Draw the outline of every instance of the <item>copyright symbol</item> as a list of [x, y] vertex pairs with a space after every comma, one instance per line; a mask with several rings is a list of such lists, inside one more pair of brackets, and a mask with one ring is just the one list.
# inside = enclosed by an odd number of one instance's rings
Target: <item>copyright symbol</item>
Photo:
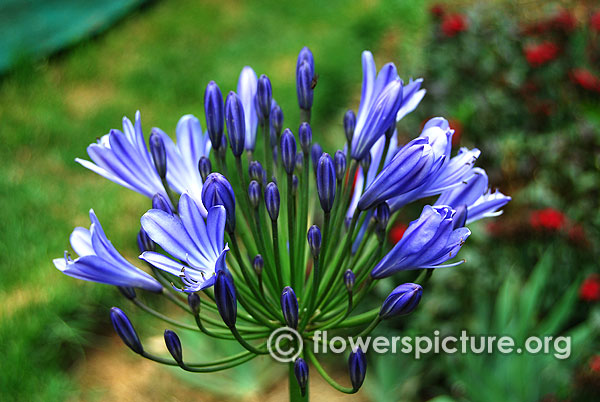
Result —
[[303, 343], [301, 335], [295, 330], [289, 327], [281, 327], [271, 333], [267, 341], [267, 348], [272, 358], [280, 362], [286, 363], [295, 361], [302, 351]]

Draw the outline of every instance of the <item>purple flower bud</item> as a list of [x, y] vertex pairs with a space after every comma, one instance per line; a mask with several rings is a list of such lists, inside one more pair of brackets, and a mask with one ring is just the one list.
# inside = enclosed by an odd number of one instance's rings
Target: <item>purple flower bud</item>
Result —
[[468, 212], [467, 205], [460, 205], [455, 208], [455, 213], [452, 219], [453, 221], [453, 229], [456, 229], [464, 227], [466, 223], [468, 215]]
[[263, 182], [263, 178], [264, 170], [260, 162], [256, 161], [251, 161], [248, 168], [249, 176], [251, 180], [256, 180], [257, 182], [261, 183]]
[[299, 152], [298, 153], [297, 151], [295, 164], [297, 169], [300, 170], [303, 168], [304, 160], [304, 155], [302, 151]]
[[272, 221], [275, 222], [278, 217], [280, 205], [280, 196], [279, 191], [277, 186], [274, 182], [270, 182], [267, 186], [265, 192], [265, 202], [266, 208]]
[[367, 363], [364, 353], [359, 346], [355, 351], [351, 352], [349, 358], [348, 362], [349, 368], [349, 374], [352, 385], [355, 391], [359, 389], [362, 385], [364, 381], [366, 373]]
[[323, 154], [323, 150], [321, 146], [317, 143], [315, 142], [312, 147], [311, 149], [311, 153], [310, 153], [314, 171], [316, 175], [319, 160], [322, 154]]
[[321, 248], [322, 238], [320, 228], [316, 225], [312, 225], [309, 229], [307, 234], [308, 242], [310, 247], [311, 253], [314, 257], [318, 257]]
[[227, 217], [226, 222], [226, 230], [231, 234], [235, 229], [236, 218], [235, 213], [235, 199], [233, 189], [231, 185], [223, 175], [219, 173], [211, 173], [207, 178], [202, 189], [202, 202], [207, 210], [216, 205], [223, 205], [225, 208]]
[[235, 326], [237, 315], [237, 304], [236, 293], [233, 280], [229, 273], [223, 270], [219, 270], [215, 279], [214, 290], [215, 301], [219, 312], [225, 324], [230, 328], [236, 327]]
[[382, 305], [379, 315], [382, 319], [387, 319], [395, 316], [408, 314], [414, 310], [418, 305], [421, 299], [422, 293], [422, 288], [420, 285], [412, 283], [405, 283], [395, 288], [385, 300]]
[[199, 160], [198, 165], [198, 169], [201, 176], [203, 182], [205, 182], [207, 177], [212, 171], [212, 166], [210, 160], [210, 159], [205, 156], [202, 156]]
[[136, 353], [141, 354], [143, 353], [143, 348], [139, 338], [128, 317], [122, 310], [116, 307], [111, 308], [110, 316], [114, 329], [125, 344]]
[[286, 128], [283, 133], [281, 137], [281, 157], [283, 166], [287, 174], [289, 175], [293, 174], [295, 166], [296, 150], [296, 141], [293, 134], [290, 130]]
[[259, 204], [261, 195], [261, 192], [260, 185], [256, 180], [252, 180], [249, 184], [248, 190], [248, 194], [250, 203], [253, 208], [257, 208]]
[[181, 342], [177, 334], [172, 331], [167, 329], [164, 333], [164, 338], [166, 346], [169, 352], [173, 358], [179, 365], [183, 365], [182, 349]]
[[281, 135], [283, 127], [284, 117], [281, 107], [276, 103], [272, 106], [270, 114], [271, 128], [274, 134], [275, 134], [275, 138], [279, 138]]
[[162, 137], [157, 132], [153, 131], [152, 132], [149, 139], [150, 148], [150, 152], [157, 172], [160, 178], [163, 179], [166, 177], [167, 171], [167, 162], [166, 151], [164, 143]]
[[349, 269], [345, 271], [343, 279], [344, 279], [344, 283], [348, 291], [348, 292], [352, 292], [355, 282], [355, 275], [352, 270]]
[[283, 290], [281, 296], [281, 305], [283, 316], [287, 326], [291, 328], [296, 329], [298, 324], [298, 302], [295, 294], [293, 290], [290, 286], [286, 286]]
[[262, 273], [264, 266], [264, 261], [262, 255], [259, 254], [255, 256], [253, 260], [253, 267], [257, 275], [261, 277]]
[[227, 138], [224, 133], [221, 137], [221, 145], [215, 150], [217, 154], [218, 157], [224, 160], [226, 156], [226, 152], [228, 147], [228, 143]]
[[224, 104], [221, 92], [217, 84], [213, 80], [207, 85], [204, 97], [204, 103], [207, 126], [207, 130], [213, 147], [216, 151], [222, 144], [222, 139], [224, 127]]
[[245, 121], [243, 104], [239, 96], [235, 92], [231, 91], [227, 96], [225, 108], [225, 118], [232, 151], [235, 157], [239, 157], [244, 151], [246, 133], [245, 132], [246, 126]]
[[130, 300], [134, 300], [136, 297], [136, 295], [135, 288], [131, 287], [123, 287], [119, 286], [118, 289], [124, 297], [125, 297]]
[[353, 110], [349, 110], [345, 113], [344, 118], [344, 129], [347, 141], [351, 144], [354, 133], [356, 125], [356, 116]]
[[343, 180], [346, 170], [346, 155], [341, 150], [337, 150], [334, 156], [336, 178], [339, 183]]
[[301, 109], [308, 110], [312, 108], [313, 98], [314, 58], [311, 51], [308, 47], [304, 47], [300, 52], [298, 57], [296, 69], [297, 91], [298, 102]]
[[389, 205], [385, 202], [383, 203], [378, 205], [375, 211], [375, 213], [374, 217], [377, 223], [380, 230], [385, 230], [389, 221], [390, 217], [390, 210]]
[[319, 159], [316, 178], [317, 190], [322, 209], [327, 213], [332, 209], [335, 197], [336, 183], [335, 170], [333, 161], [330, 155], [325, 152]]
[[301, 392], [301, 396], [305, 396], [307, 388], [309, 372], [309, 368], [305, 360], [301, 358], [297, 358], [294, 364], [294, 373], [299, 385]]
[[299, 141], [303, 152], [307, 154], [310, 150], [310, 146], [312, 141], [312, 130], [310, 124], [304, 121], [299, 128]]
[[271, 83], [268, 77], [263, 74], [258, 80], [256, 99], [257, 99], [257, 105], [260, 113], [264, 118], [269, 116], [271, 107], [272, 99], [272, 88]]
[[188, 293], [188, 299], [187, 297], [188, 304], [194, 315], [198, 315], [200, 311], [201, 300], [198, 294], [196, 293]]
[[152, 201], [152, 209], [159, 209], [171, 215], [173, 215], [173, 211], [172, 210], [169, 202], [162, 195], [157, 193], [153, 196]]
[[142, 253], [146, 251], [155, 251], [156, 247], [155, 248], [155, 244], [150, 238], [144, 230], [143, 228], [140, 228], [140, 230], [138, 233], [137, 240], [139, 252]]
[[313, 78], [314, 74], [311, 68], [309, 63], [306, 61], [302, 61], [298, 69], [297, 78], [297, 94], [299, 107], [304, 110], [309, 110], [312, 108], [313, 100]]
[[372, 158], [370, 153], [367, 153], [360, 162], [361, 167], [363, 170], [363, 172], [368, 172], [370, 167]]

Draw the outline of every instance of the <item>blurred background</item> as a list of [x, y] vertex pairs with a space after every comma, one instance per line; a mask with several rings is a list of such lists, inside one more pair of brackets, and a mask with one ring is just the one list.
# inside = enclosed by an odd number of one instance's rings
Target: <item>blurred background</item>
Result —
[[[418, 360], [406, 355], [370, 356], [367, 382], [357, 396], [347, 397], [329, 388], [312, 372], [312, 400], [395, 401], [600, 401], [600, 268], [600, 5], [595, 1], [482, 1], [436, 2], [417, 0], [316, 1], [148, 1], [2, 0], [0, 8], [0, 401], [117, 400], [279, 401], [287, 397], [285, 370], [263, 358], [222, 374], [189, 375], [142, 360], [125, 348], [112, 330], [107, 309], [116, 304], [129, 313], [149, 347], [163, 353], [162, 325], [127, 304], [115, 288], [74, 280], [57, 272], [50, 260], [61, 256], [73, 226], [88, 226], [87, 211], [93, 206], [112, 242], [132, 261], [136, 258], [137, 219], [149, 206], [147, 200], [76, 165], [73, 158], [86, 156], [85, 147], [139, 109], [146, 132], [155, 125], [172, 134], [180, 115], [194, 113], [203, 121], [203, 95], [206, 84], [214, 79], [225, 92], [235, 89], [239, 73], [245, 64], [271, 77], [275, 98], [284, 110], [286, 126], [298, 127], [294, 68], [298, 52], [305, 44], [313, 50], [318, 78], [312, 119], [314, 135], [329, 153], [342, 146], [344, 111], [358, 108], [362, 75], [360, 56], [364, 48], [373, 51], [378, 66], [393, 60], [402, 78], [423, 77], [427, 93], [419, 108], [400, 123], [401, 142], [417, 136], [428, 117], [445, 116], [456, 131], [453, 145], [481, 148], [478, 165], [488, 171], [491, 184], [513, 197], [502, 217], [472, 225], [473, 234], [461, 254], [468, 261], [462, 267], [437, 271], [417, 312], [378, 331], [382, 334], [459, 334], [462, 329], [477, 334], [572, 336], [572, 355], [562, 361], [551, 355], [429, 355]], [[389, 235], [395, 243], [422, 206], [403, 210]], [[233, 346], [195, 338], [198, 355], [204, 357], [225, 352]], [[344, 358], [327, 362], [341, 382], [347, 382]], [[379, 285], [379, 295], [368, 302], [376, 306], [402, 276]]]

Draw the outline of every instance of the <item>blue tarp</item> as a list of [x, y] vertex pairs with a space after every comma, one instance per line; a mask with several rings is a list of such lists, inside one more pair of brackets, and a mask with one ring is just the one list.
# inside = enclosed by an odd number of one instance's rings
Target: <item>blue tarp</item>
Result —
[[82, 39], [101, 32], [129, 12], [145, 2], [145, 0], [0, 0], [0, 72], [4, 71], [14, 64], [23, 60], [36, 59], [78, 42]]

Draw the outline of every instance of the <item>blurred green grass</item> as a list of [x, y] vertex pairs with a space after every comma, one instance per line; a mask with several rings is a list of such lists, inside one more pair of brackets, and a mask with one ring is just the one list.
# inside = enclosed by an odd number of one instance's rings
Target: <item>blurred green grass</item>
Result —
[[[111, 128], [119, 128], [123, 114], [132, 117], [137, 109], [141, 110], [144, 129], [157, 126], [172, 134], [179, 116], [191, 112], [203, 120], [203, 89], [210, 79], [218, 82], [224, 93], [235, 88], [241, 67], [251, 64], [257, 73], [267, 73], [273, 82], [274, 96], [284, 110], [286, 124], [295, 130], [298, 120], [294, 75], [297, 52], [306, 44], [314, 52], [319, 80], [315, 95], [313, 132], [329, 151], [340, 145], [342, 115], [348, 107], [357, 108], [361, 81], [360, 52], [371, 48], [379, 65], [393, 59], [403, 78], [419, 75], [423, 56], [420, 45], [428, 32], [425, 1], [400, 0], [347, 2], [338, 0], [328, 2], [326, 6], [316, 0], [285, 2], [266, 1], [249, 4], [233, 1], [194, 2], [181, 0], [154, 3], [132, 14], [108, 32], [43, 61], [21, 64], [0, 79], [0, 221], [3, 229], [0, 233], [0, 342], [4, 354], [0, 360], [0, 395], [2, 400], [61, 400], [79, 395], [76, 380], [69, 375], [68, 368], [85, 353], [83, 348], [100, 333], [111, 331], [106, 309], [112, 304], [123, 302], [113, 288], [73, 280], [57, 272], [51, 263], [68, 245], [68, 236], [75, 225], [88, 226], [87, 210], [93, 206], [112, 242], [130, 258], [136, 258], [135, 239], [138, 218], [148, 206], [148, 200], [103, 179], [74, 163], [74, 157], [86, 156], [85, 147]], [[408, 119], [408, 123], [416, 130], [418, 122]]]

